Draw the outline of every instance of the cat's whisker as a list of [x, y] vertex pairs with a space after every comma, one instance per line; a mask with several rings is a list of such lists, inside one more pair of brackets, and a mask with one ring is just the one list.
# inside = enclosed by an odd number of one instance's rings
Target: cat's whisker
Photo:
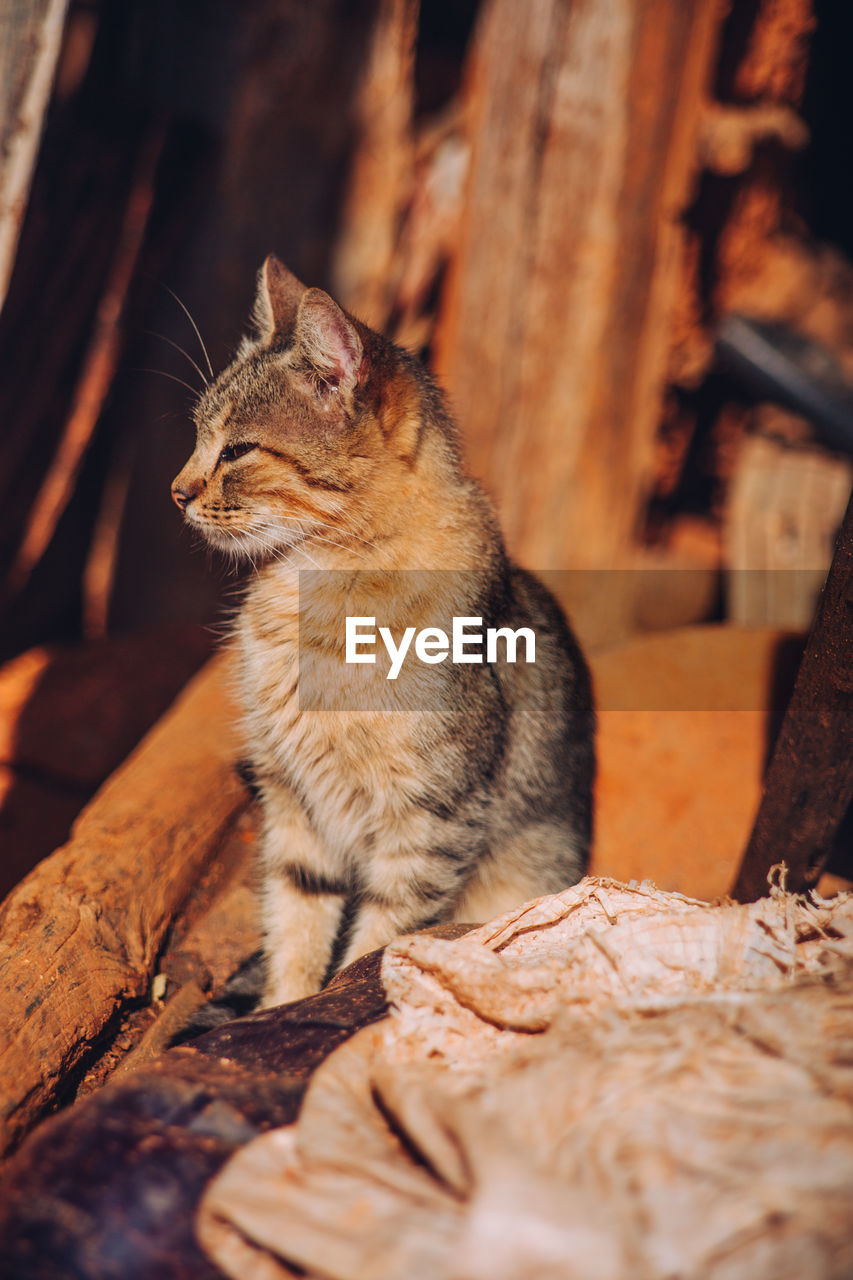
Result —
[[144, 333], [167, 343], [182, 355], [191, 364], [202, 380], [205, 386], [209, 385], [209, 379], [195, 361], [183, 347], [165, 335], [149, 330], [143, 330]]
[[366, 561], [368, 558], [361, 552], [353, 548], [324, 536], [314, 530], [310, 530], [306, 533], [303, 527], [300, 531], [305, 539], [340, 549], [361, 559]]
[[257, 563], [255, 558], [242, 542], [240, 538], [250, 538], [257, 543], [262, 553], [266, 554], [281, 562], [286, 562], [289, 549], [285, 551], [277, 547], [261, 535], [267, 531], [263, 525], [257, 524], [251, 524], [242, 530], [232, 535], [240, 546], [243, 552], [252, 564], [253, 568], [257, 573]]
[[[311, 516], [311, 523], [331, 530], [334, 532], [342, 532], [339, 526], [320, 519], [316, 516]], [[375, 544], [368, 540], [351, 531], [349, 535], [364, 545], [372, 549], [376, 549]], [[297, 518], [281, 514], [277, 514], [275, 520], [286, 520], [293, 521]], [[342, 516], [346, 515], [344, 507], [335, 505], [334, 509], [336, 513]]]
[[179, 297], [169, 286], [164, 284], [164, 286], [181, 308], [187, 317], [199, 341], [211, 378], [213, 378], [214, 374], [212, 366], [207, 350], [196, 323], [188, 309]]
[[361, 552], [316, 533], [311, 534], [312, 540], [334, 547], [338, 548], [348, 553], [355, 555], [366, 562], [369, 558]]
[[[254, 522], [248, 526], [246, 533], [260, 542], [266, 552], [274, 559], [282, 563], [290, 563], [290, 556], [297, 551], [301, 552], [317, 569], [321, 567], [310, 555], [305, 549], [302, 541], [287, 548], [279, 548], [273, 543], [265, 540], [260, 536], [262, 532], [269, 533], [269, 526], [264, 523]], [[308, 537], [302, 524], [294, 519], [292, 522], [296, 525], [296, 531], [302, 540]]]
[[135, 372], [155, 374], [165, 377], [183, 386], [191, 393], [194, 398], [197, 398], [199, 394], [198, 389], [193, 387], [184, 380], [163, 370], [148, 368], [136, 368]]
[[303, 544], [298, 544], [293, 550], [302, 554], [316, 569], [320, 570], [322, 568], [319, 564], [308, 552]]
[[[312, 532], [310, 536], [327, 541], [332, 545], [339, 546], [345, 550], [352, 550], [354, 554], [361, 554], [362, 558], [366, 558], [363, 554], [331, 539], [324, 539], [318, 534]], [[311, 525], [316, 524], [322, 528], [330, 529], [334, 532], [342, 532], [338, 527], [311, 517]], [[353, 533], [348, 535], [369, 548], [376, 550], [375, 544], [357, 534]], [[283, 515], [276, 515], [276, 521], [282, 520], [302, 525], [296, 518]]]
[[[347, 545], [325, 537], [312, 529], [306, 532], [304, 525], [292, 517], [280, 517], [280, 519], [286, 519], [295, 524], [298, 532], [303, 539], [313, 541], [337, 548], [345, 552], [356, 556], [363, 560], [367, 560], [366, 556], [361, 552]], [[247, 530], [251, 535], [258, 536], [261, 532], [269, 534], [274, 529], [275, 525], [254, 523], [249, 525]], [[274, 544], [268, 543], [265, 548], [272, 553], [276, 550]]]
[[[236, 532], [228, 531], [235, 545], [232, 549], [235, 565], [239, 565], [241, 555], [246, 557], [252, 566], [253, 572], [257, 573], [258, 569], [256, 556], [252, 552], [250, 548], [245, 546], [243, 542], [241, 532]], [[246, 536], [253, 538], [256, 542], [260, 543], [261, 551], [265, 549], [261, 540], [254, 533], [250, 533]]]

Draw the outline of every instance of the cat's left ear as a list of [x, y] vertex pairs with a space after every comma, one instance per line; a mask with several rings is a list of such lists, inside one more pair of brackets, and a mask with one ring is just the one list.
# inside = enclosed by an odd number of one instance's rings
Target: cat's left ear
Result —
[[261, 346], [269, 346], [275, 338], [287, 340], [293, 330], [300, 303], [307, 289], [277, 257], [271, 254], [265, 260], [258, 275], [257, 287], [253, 310], [253, 319]]
[[364, 356], [363, 344], [355, 326], [336, 303], [323, 290], [312, 288], [306, 291], [300, 305], [296, 325], [294, 344], [305, 360], [327, 386], [346, 392], [353, 390], [358, 382]]

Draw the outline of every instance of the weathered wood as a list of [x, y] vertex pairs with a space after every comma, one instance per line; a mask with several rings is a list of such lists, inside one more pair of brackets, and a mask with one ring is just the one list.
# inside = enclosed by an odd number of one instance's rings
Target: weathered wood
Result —
[[496, 495], [510, 546], [523, 562], [536, 569], [578, 567], [603, 569], [630, 564], [633, 537], [650, 469], [652, 444], [659, 420], [670, 344], [669, 319], [680, 284], [681, 214], [688, 201], [695, 167], [695, 136], [715, 54], [722, 7], [704, 0], [662, 0], [640, 5], [621, 0], [542, 0], [528, 8], [521, 23], [513, 0], [489, 0], [476, 34], [468, 92], [468, 124], [472, 158], [464, 224], [449, 276], [437, 340], [437, 362], [466, 435], [473, 468]]
[[[29, 1280], [71, 1273], [83, 1280], [185, 1280], [204, 1280], [220, 1274], [206, 1259], [195, 1238], [194, 1213], [205, 1186], [234, 1149], [261, 1132], [295, 1120], [313, 1070], [356, 1030], [383, 1017], [387, 1000], [378, 974], [383, 952], [374, 952], [346, 968], [320, 995], [235, 1020], [125, 1075], [42, 1125], [7, 1163], [0, 1186], [0, 1275]], [[469, 931], [466, 925], [450, 925], [426, 931], [437, 937], [457, 939]], [[116, 1254], [116, 1241], [125, 1242]]]
[[773, 866], [784, 861], [788, 868], [787, 886], [796, 892], [814, 883], [830, 851], [837, 830], [853, 798], [853, 500], [848, 507], [810, 637], [766, 776], [761, 804], [731, 895], [740, 901], [750, 901], [767, 893], [767, 876]]
[[[76, 1100], [84, 1097], [125, 1072], [146, 1064], [171, 1044], [187, 1040], [252, 1009], [262, 990], [263, 972], [257, 960], [260, 946], [260, 923], [256, 892], [257, 876], [255, 853], [256, 813], [251, 806], [240, 815], [215, 846], [215, 851], [174, 917], [156, 961], [154, 977], [143, 999], [122, 1009], [116, 1027], [95, 1050], [75, 1091]], [[219, 998], [224, 1002], [209, 1010], [201, 1007]]]
[[0, 308], [5, 297], [14, 262], [18, 241], [65, 23], [67, 0], [38, 0], [25, 4], [4, 0], [0, 7], [0, 162]]
[[59, 1088], [79, 1069], [122, 1006], [147, 991], [165, 932], [230, 822], [248, 801], [234, 768], [238, 747], [224, 685], [226, 666], [219, 658], [203, 671], [129, 759], [103, 787], [75, 824], [70, 842], [39, 866], [6, 900], [0, 912], [0, 979], [4, 992], [0, 1018], [0, 1151], [8, 1149], [53, 1101]]
[[[306, 283], [328, 285], [333, 248], [352, 161], [366, 125], [370, 139], [387, 143], [399, 136], [398, 106], [379, 103], [371, 86], [374, 72], [387, 89], [398, 84], [398, 52], [389, 41], [413, 11], [409, 0], [322, 0], [309, 5], [282, 5], [279, 0], [260, 0], [240, 11], [240, 55], [225, 135], [217, 214], [219, 228], [218, 293], [215, 313], [207, 317], [205, 331], [217, 325], [230, 342], [247, 314], [253, 279], [265, 254], [274, 249]], [[381, 172], [384, 159], [379, 155], [373, 161]], [[377, 112], [368, 121], [363, 112]]]

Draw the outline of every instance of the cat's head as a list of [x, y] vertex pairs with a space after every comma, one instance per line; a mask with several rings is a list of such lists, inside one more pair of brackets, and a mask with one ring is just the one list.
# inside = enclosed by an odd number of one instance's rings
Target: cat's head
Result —
[[216, 546], [254, 558], [265, 551], [275, 554], [308, 542], [331, 545], [363, 537], [369, 490], [381, 484], [391, 462], [402, 460], [416, 445], [416, 417], [405, 404], [412, 378], [400, 380], [396, 349], [346, 313], [322, 290], [304, 287], [275, 257], [269, 257], [260, 272], [254, 315], [257, 337], [245, 341], [233, 363], [204, 391], [194, 412], [198, 440], [193, 454], [172, 485], [172, 495], [188, 522]]

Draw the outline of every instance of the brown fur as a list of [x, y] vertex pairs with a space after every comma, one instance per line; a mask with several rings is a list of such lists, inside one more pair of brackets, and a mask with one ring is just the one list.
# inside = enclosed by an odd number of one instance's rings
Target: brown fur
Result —
[[[434, 383], [415, 360], [339, 309], [325, 293], [304, 287], [273, 257], [262, 269], [255, 312], [258, 333], [202, 397], [196, 412], [197, 447], [172, 489], [189, 522], [215, 544], [256, 564], [236, 628], [247, 739], [263, 806], [263, 908], [268, 969], [266, 1004], [316, 992], [330, 970], [408, 930], [441, 920], [485, 917], [575, 881], [585, 869], [591, 830], [593, 716], [587, 669], [559, 609], [540, 583], [507, 560], [490, 501], [463, 470], [457, 433]], [[344, 662], [344, 616], [372, 614], [395, 633], [456, 616], [483, 616], [488, 624], [536, 627], [536, 664], [429, 667], [422, 704], [400, 703], [397, 689], [365, 681], [365, 668]], [[300, 705], [308, 663], [322, 704]]]

